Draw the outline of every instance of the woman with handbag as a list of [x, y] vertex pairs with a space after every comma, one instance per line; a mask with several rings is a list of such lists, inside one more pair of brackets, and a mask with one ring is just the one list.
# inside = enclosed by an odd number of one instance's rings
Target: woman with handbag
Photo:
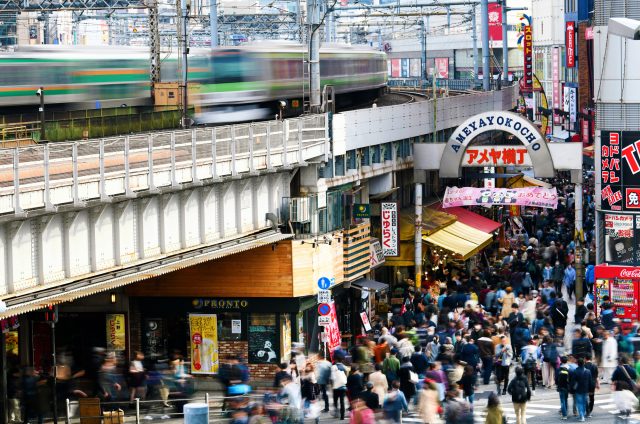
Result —
[[418, 377], [414, 370], [413, 366], [410, 361], [410, 357], [403, 357], [402, 364], [398, 373], [400, 380], [400, 389], [403, 393], [407, 401], [410, 405], [412, 397], [416, 394], [416, 384]]

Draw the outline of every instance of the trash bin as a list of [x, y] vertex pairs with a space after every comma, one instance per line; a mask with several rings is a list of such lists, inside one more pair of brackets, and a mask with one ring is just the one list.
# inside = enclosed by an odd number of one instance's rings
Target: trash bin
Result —
[[208, 424], [209, 409], [208, 404], [204, 403], [191, 403], [184, 405], [183, 412], [184, 410], [184, 424]]

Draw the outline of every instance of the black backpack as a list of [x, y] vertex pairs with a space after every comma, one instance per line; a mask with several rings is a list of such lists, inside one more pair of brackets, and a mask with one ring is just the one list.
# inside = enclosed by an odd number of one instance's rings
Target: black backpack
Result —
[[553, 364], [555, 364], [558, 356], [556, 346], [551, 343], [548, 343], [543, 345], [542, 351], [543, 357], [544, 362], [549, 362]]
[[525, 402], [529, 400], [527, 394], [527, 383], [525, 377], [518, 377], [513, 381], [512, 394], [512, 401], [516, 403], [521, 403]]
[[558, 372], [557, 381], [557, 387], [560, 389], [568, 389], [569, 387], [570, 376], [570, 372], [568, 368], [564, 367], [560, 367]]

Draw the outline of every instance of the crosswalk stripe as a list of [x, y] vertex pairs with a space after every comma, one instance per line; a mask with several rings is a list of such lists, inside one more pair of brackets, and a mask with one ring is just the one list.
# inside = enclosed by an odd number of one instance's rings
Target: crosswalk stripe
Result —
[[594, 401], [594, 405], [606, 404], [609, 403], [613, 402], [613, 400], [612, 398], [608, 398], [606, 399], [597, 399]]
[[598, 406], [603, 409], [611, 409], [616, 408], [616, 405], [614, 404], [602, 404]]

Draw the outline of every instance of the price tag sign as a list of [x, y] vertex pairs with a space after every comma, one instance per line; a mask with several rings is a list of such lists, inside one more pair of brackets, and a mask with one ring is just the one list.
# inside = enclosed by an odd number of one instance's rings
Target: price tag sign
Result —
[[318, 316], [318, 325], [321, 326], [326, 326], [330, 325], [331, 321], [331, 317], [327, 315], [328, 316]]
[[329, 290], [320, 290], [317, 294], [317, 303], [321, 304], [324, 303], [330, 303], [331, 301], [331, 291]]

